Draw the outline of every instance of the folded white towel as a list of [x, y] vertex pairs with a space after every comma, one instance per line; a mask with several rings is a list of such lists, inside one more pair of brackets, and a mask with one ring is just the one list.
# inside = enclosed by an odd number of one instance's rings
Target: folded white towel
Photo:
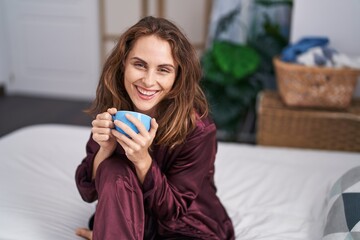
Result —
[[303, 65], [308, 66], [318, 66], [338, 68], [345, 68], [345, 67], [349, 68], [360, 69], [360, 57], [352, 58], [344, 54], [338, 52], [334, 49], [327, 47], [314, 47], [303, 53], [297, 56], [296, 62]]

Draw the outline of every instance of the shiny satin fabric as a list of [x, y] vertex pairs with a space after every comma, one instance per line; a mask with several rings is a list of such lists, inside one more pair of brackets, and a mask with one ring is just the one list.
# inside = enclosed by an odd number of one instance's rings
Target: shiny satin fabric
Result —
[[120, 144], [112, 156], [101, 163], [98, 169], [95, 181], [91, 181], [92, 165], [95, 155], [99, 148], [98, 144], [90, 138], [87, 144], [87, 155], [76, 170], [76, 181], [79, 192], [83, 199], [88, 202], [98, 201], [95, 217], [94, 228], [94, 240], [117, 239], [217, 239], [221, 240], [234, 239], [234, 230], [230, 219], [216, 194], [216, 189], [214, 181], [214, 163], [217, 149], [216, 132], [216, 126], [208, 119], [198, 120], [196, 129], [190, 133], [184, 144], [177, 146], [173, 149], [161, 146], [153, 146], [151, 154], [153, 159], [152, 165], [146, 176], [142, 186], [139, 182], [131, 162], [127, 159]]

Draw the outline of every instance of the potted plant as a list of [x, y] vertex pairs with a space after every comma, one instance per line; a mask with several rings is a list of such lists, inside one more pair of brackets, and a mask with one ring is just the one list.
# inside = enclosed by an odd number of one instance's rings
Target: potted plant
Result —
[[[255, 125], [256, 113], [255, 109], [257, 93], [263, 89], [266, 78], [273, 75], [272, 62], [272, 56], [278, 53], [288, 43], [287, 38], [282, 36], [277, 25], [271, 22], [270, 18], [266, 17], [262, 26], [264, 31], [260, 34], [256, 31], [252, 31], [246, 43], [242, 44], [220, 39], [219, 36], [235, 23], [235, 17], [240, 13], [240, 9], [236, 8], [221, 18], [219, 21], [215, 31], [214, 39], [211, 45], [204, 53], [201, 58], [201, 62], [203, 70], [203, 79], [202, 83], [210, 104], [210, 108], [212, 116], [218, 128], [218, 139], [226, 141], [234, 141], [255, 142]], [[259, 5], [268, 6], [272, 4], [288, 4], [289, 1], [264, 1], [257, 1]]]

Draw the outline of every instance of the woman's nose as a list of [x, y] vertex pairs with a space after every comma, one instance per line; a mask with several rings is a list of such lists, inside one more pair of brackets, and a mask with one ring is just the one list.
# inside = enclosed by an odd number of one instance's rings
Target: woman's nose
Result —
[[156, 81], [156, 75], [154, 71], [148, 70], [150, 71], [147, 71], [143, 79], [144, 84], [148, 87], [154, 85], [154, 84]]

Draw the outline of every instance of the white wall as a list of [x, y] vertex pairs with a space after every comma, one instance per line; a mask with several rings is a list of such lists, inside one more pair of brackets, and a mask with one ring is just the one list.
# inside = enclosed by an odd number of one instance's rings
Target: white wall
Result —
[[[295, 42], [304, 36], [327, 36], [330, 40], [329, 46], [333, 47], [341, 53], [348, 55], [349, 57], [360, 58], [360, 0], [295, 0], [294, 4], [291, 31], [291, 42]], [[360, 97], [360, 77], [355, 92], [353, 96]]]
[[3, 85], [4, 87], [9, 78], [9, 61], [8, 57], [9, 57], [7, 49], [7, 40], [6, 35], [7, 37], [5, 25], [6, 26], [5, 20], [4, 1], [0, 0], [0, 86]]
[[1, 44], [2, 48], [8, 51], [8, 57], [1, 57], [3, 66], [11, 75], [5, 84], [7, 94], [20, 94], [44, 96], [60, 98], [91, 99], [95, 96], [95, 92], [100, 73], [100, 62], [99, 52], [100, 46], [98, 12], [98, 0], [59, 1], [55, 0], [48, 1], [30, 0], [0, 0], [2, 4], [2, 12], [1, 17], [5, 19], [5, 36], [9, 40]]
[[360, 56], [360, 0], [295, 0], [293, 11], [292, 29], [291, 36], [291, 40], [294, 41], [305, 35], [320, 35], [329, 37], [331, 46], [346, 54], [354, 56]]
[[[0, 81], [5, 83], [8, 94], [25, 94], [75, 98], [93, 98], [102, 66], [100, 62], [100, 42], [105, 36], [99, 36], [98, 5], [101, 1], [95, 0], [60, 1], [56, 0], [49, 1], [29, 0], [0, 0]], [[205, 12], [207, 0], [199, 0], [195, 3], [191, 0], [184, 0], [180, 3], [172, 1], [164, 1], [164, 12], [165, 16], [177, 22], [185, 31], [193, 43], [201, 47], [201, 43], [206, 32]], [[120, 0], [105, 0], [105, 24], [104, 28], [106, 37], [104, 49], [108, 52], [113, 47], [118, 35], [126, 28], [134, 24], [141, 16], [142, 11], [141, 0], [132, 1]], [[157, 15], [159, 7], [156, 0], [149, 0], [148, 14]], [[10, 40], [5, 42], [4, 35]]]

